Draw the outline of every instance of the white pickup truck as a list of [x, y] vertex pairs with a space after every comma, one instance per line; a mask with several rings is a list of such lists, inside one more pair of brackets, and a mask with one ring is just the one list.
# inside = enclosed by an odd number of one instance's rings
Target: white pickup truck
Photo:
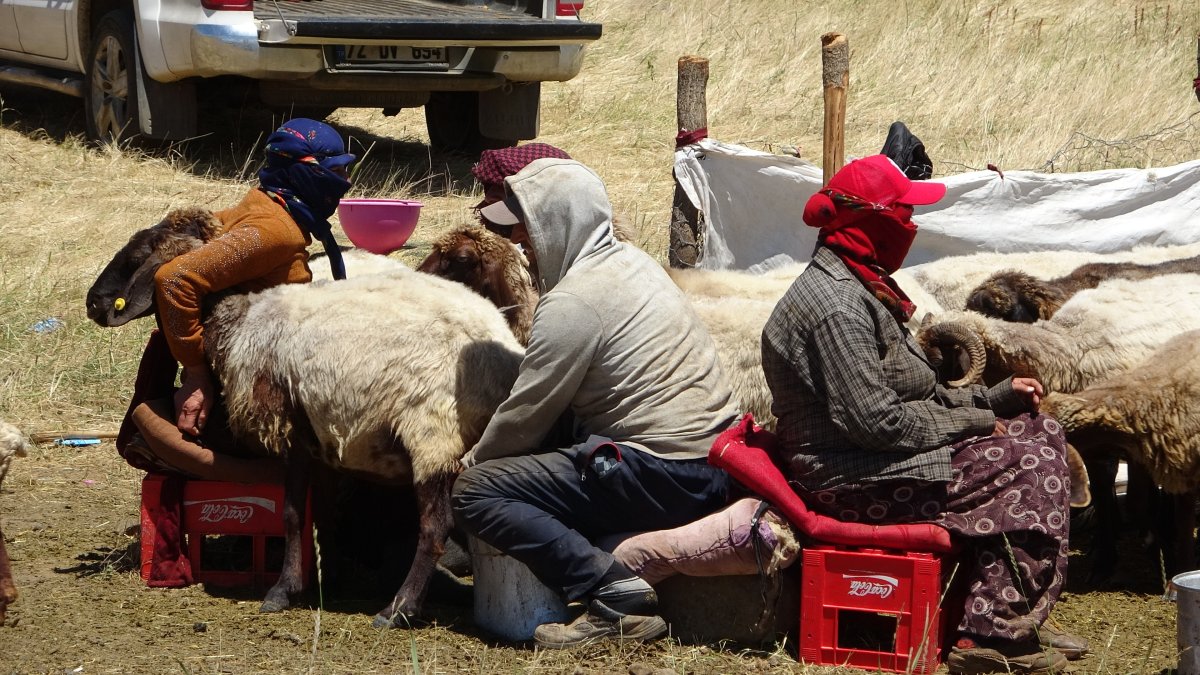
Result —
[[339, 107], [379, 108], [392, 115], [401, 108], [424, 106], [431, 143], [439, 149], [473, 151], [537, 137], [541, 81], [567, 81], [580, 71], [585, 45], [601, 37], [602, 25], [580, 20], [583, 0], [0, 0], [0, 82], [42, 87], [83, 98], [89, 136], [95, 140], [135, 138], [182, 139], [197, 134], [198, 100], [227, 96], [247, 82], [264, 105], [319, 118]]

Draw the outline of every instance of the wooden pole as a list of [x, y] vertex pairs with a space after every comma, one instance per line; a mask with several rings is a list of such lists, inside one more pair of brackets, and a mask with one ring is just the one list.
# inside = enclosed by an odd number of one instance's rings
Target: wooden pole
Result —
[[824, 118], [823, 141], [823, 182], [827, 185], [831, 177], [844, 165], [844, 134], [846, 103], [846, 92], [849, 82], [849, 53], [848, 40], [843, 34], [832, 32], [821, 36], [822, 48], [822, 78], [824, 90]]
[[[704, 226], [703, 215], [685, 194], [676, 176], [669, 239], [668, 262], [672, 268], [693, 268], [702, 256]], [[707, 129], [706, 90], [709, 73], [709, 59], [697, 56], [683, 56], [678, 61], [677, 100], [677, 124], [680, 135]]]

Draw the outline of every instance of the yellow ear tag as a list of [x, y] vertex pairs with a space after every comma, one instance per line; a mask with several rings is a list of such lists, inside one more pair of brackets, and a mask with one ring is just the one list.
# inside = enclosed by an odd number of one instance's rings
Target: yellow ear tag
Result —
[[125, 298], [117, 298], [114, 302], [114, 308], [119, 311], [123, 310], [126, 304]]

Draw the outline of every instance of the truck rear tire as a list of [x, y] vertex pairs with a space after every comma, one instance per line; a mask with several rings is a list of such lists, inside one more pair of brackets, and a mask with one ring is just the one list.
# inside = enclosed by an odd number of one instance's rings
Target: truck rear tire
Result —
[[130, 140], [140, 133], [138, 115], [136, 66], [134, 61], [137, 57], [134, 47], [134, 23], [130, 10], [115, 10], [105, 15], [98, 24], [88, 56], [88, 66], [85, 78], [85, 114], [88, 138], [100, 142], [121, 142]]
[[517, 140], [497, 139], [484, 136], [479, 129], [479, 94], [475, 92], [433, 92], [424, 107], [427, 127], [431, 146], [435, 151], [446, 152], [458, 152], [475, 155], [484, 150], [511, 147], [517, 144]]

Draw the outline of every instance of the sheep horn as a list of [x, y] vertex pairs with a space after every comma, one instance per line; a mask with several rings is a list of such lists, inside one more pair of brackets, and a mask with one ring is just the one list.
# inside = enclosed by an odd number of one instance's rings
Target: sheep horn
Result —
[[954, 345], [961, 346], [969, 356], [970, 364], [962, 378], [946, 382], [947, 386], [953, 388], [962, 386], [979, 381], [986, 365], [986, 350], [983, 342], [977, 334], [964, 324], [956, 322], [948, 322], [930, 325], [922, 331], [923, 343], [930, 345]]

